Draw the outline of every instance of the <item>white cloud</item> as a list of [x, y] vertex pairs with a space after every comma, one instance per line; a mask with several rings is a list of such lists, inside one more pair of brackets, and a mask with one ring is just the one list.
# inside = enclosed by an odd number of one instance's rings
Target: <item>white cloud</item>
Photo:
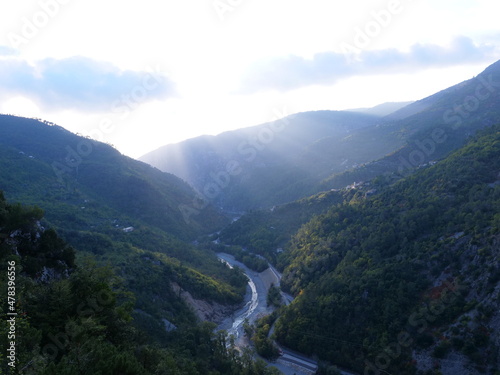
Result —
[[251, 67], [243, 79], [241, 91], [245, 93], [249, 93], [272, 89], [282, 91], [286, 91], [314, 85], [331, 85], [341, 79], [363, 75], [411, 73], [430, 68], [474, 64], [490, 60], [495, 50], [491, 45], [477, 45], [470, 39], [466, 37], [457, 37], [452, 42], [450, 46], [446, 47], [430, 44], [416, 44], [410, 47], [409, 51], [402, 51], [395, 49], [357, 51], [354, 47], [346, 53], [326, 52], [315, 54], [312, 59], [295, 56], [274, 59], [258, 63]]
[[39, 61], [33, 64], [17, 59], [0, 59], [0, 97], [7, 98], [18, 95], [26, 97], [32, 100], [42, 108], [51, 111], [55, 110], [102, 111], [117, 111], [131, 110], [148, 101], [164, 99], [175, 95], [174, 83], [158, 72], [121, 70], [109, 63], [101, 62], [83, 57], [73, 57], [59, 60], [50, 58]]

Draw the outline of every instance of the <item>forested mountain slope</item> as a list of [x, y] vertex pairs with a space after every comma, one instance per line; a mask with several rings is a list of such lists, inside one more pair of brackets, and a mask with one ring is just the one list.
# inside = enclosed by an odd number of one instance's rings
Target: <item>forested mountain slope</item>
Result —
[[[160, 171], [145, 164], [122, 155], [109, 145], [78, 136], [56, 125], [50, 126], [38, 120], [0, 115], [0, 187], [9, 199], [21, 200], [27, 204], [37, 204], [45, 209], [52, 205], [67, 211], [66, 215], [81, 216], [83, 205], [89, 209], [108, 208], [152, 225], [180, 238], [191, 239], [202, 233], [208, 233], [225, 224], [225, 219], [210, 207], [205, 207], [204, 214], [193, 218], [188, 225], [185, 221], [179, 208], [180, 204], [192, 204], [195, 194], [191, 187], [177, 177]], [[51, 216], [54, 210], [47, 210]]]
[[314, 216], [326, 212], [330, 207], [343, 202], [353, 193], [347, 190], [322, 192], [316, 195], [266, 210], [256, 210], [247, 213], [220, 232], [219, 239], [225, 244], [241, 246], [268, 259], [274, 264], [279, 260], [279, 253], [288, 243], [291, 237], [302, 225], [306, 223]]
[[[9, 300], [5, 299], [0, 322], [0, 346], [4, 349], [0, 355], [0, 373], [37, 375], [98, 374], [143, 375], [176, 374], [204, 375], [208, 374], [247, 375], [275, 374], [273, 370], [264, 368], [266, 364], [253, 362], [249, 353], [238, 356], [236, 350], [226, 342], [225, 334], [213, 333], [214, 324], [198, 324], [194, 321], [167, 334], [163, 327], [155, 327], [161, 340], [155, 339], [137, 327], [137, 318], [133, 318], [134, 296], [123, 284], [123, 279], [117, 277], [109, 267], [99, 267], [91, 259], [75, 263], [75, 250], [62, 240], [53, 229], [47, 229], [42, 226], [43, 214], [40, 209], [7, 203], [0, 193], [0, 262], [5, 265], [5, 271], [0, 274], [0, 283], [9, 294]], [[190, 315], [189, 309], [184, 308], [184, 314]]]
[[195, 194], [191, 187], [177, 177], [164, 173], [145, 164], [125, 157], [108, 145], [77, 136], [57, 126], [50, 126], [36, 120], [0, 115], [0, 189], [10, 201], [39, 206], [46, 214], [40, 225], [55, 229], [60, 236], [75, 248], [78, 260], [91, 254], [101, 264], [110, 264], [115, 272], [124, 279], [124, 288], [135, 293], [134, 322], [157, 340], [163, 340], [166, 332], [163, 320], [167, 320], [177, 326], [191, 326], [198, 320], [192, 310], [180, 296], [177, 288], [188, 292], [196, 299], [227, 308], [242, 301], [246, 285], [246, 277], [222, 265], [213, 253], [194, 247], [190, 242], [200, 234], [213, 231], [226, 223], [226, 219], [209, 205], [202, 214], [186, 223], [179, 208], [180, 204], [192, 204]]
[[276, 325], [276, 334], [279, 341], [296, 349], [365, 373], [378, 373], [383, 370], [390, 373], [413, 374], [418, 370], [441, 370], [443, 374], [475, 374], [484, 371], [495, 371], [499, 369], [500, 318], [499, 314], [500, 286], [500, 126], [493, 126], [481, 132], [465, 146], [444, 160], [396, 183], [379, 189], [376, 194], [369, 196], [362, 189], [342, 204], [332, 206], [328, 212], [315, 217], [297, 232], [280, 262], [285, 265], [282, 286], [298, 297], [286, 310]]

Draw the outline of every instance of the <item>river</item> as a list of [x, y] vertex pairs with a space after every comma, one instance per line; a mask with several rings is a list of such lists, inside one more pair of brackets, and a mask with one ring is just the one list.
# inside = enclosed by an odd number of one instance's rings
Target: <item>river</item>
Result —
[[[255, 284], [251, 278], [246, 274], [248, 281], [248, 285], [250, 290], [245, 297], [246, 302], [244, 306], [233, 314], [231, 318], [232, 320], [232, 326], [227, 329], [228, 336], [232, 335], [237, 339], [241, 331], [240, 328], [242, 328], [245, 320], [250, 318], [258, 306], [258, 295], [257, 290]], [[228, 267], [233, 268], [235, 264], [235, 258], [231, 259], [229, 254], [220, 253], [216, 255], [218, 255], [219, 259], [223, 261]], [[217, 329], [225, 329], [220, 327], [223, 325], [227, 327], [227, 321], [223, 322]]]
[[244, 336], [243, 325], [246, 319], [253, 324], [259, 317], [272, 312], [272, 310], [268, 308], [266, 303], [267, 291], [265, 286], [257, 272], [251, 270], [240, 262], [236, 261], [232, 255], [224, 253], [218, 253], [217, 256], [230, 267], [236, 266], [242, 269], [248, 279], [248, 284], [249, 288], [245, 297], [245, 305], [234, 313], [221, 324], [219, 325], [218, 330], [226, 330], [229, 335], [233, 335], [235, 339], [235, 345], [238, 347], [246, 346], [250, 343]]

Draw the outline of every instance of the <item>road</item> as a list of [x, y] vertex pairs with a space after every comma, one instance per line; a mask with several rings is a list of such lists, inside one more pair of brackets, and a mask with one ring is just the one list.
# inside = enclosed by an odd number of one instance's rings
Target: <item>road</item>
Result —
[[[293, 301], [294, 297], [280, 290], [280, 292], [284, 301], [285, 301], [285, 304], [288, 305]], [[276, 278], [280, 281], [281, 281], [282, 275], [276, 268], [269, 263], [268, 263], [271, 270], [276, 276]], [[280, 283], [279, 282], [277, 286], [280, 287]]]

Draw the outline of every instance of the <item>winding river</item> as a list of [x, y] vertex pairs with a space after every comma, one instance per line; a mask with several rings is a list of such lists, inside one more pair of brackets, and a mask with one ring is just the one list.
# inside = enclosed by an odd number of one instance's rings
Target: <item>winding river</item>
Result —
[[249, 290], [245, 297], [245, 302], [244, 306], [235, 312], [231, 317], [226, 319], [223, 323], [219, 325], [218, 330], [226, 330], [229, 336], [233, 335], [237, 346], [242, 345], [243, 333], [243, 325], [246, 320], [253, 322], [259, 314], [266, 311], [267, 307], [265, 301], [266, 296], [264, 286], [260, 280], [255, 276], [255, 272], [250, 270], [250, 269], [240, 262], [236, 261], [233, 256], [225, 253], [218, 253], [217, 255], [222, 262], [232, 268], [235, 266], [241, 268], [248, 279]]
[[251, 289], [251, 298], [240, 311], [237, 312], [231, 328], [227, 331], [229, 335], [233, 335], [237, 338], [239, 334], [240, 328], [242, 328], [245, 320], [250, 318], [258, 306], [258, 296], [256, 288], [254, 282], [249, 278], [248, 284]]

